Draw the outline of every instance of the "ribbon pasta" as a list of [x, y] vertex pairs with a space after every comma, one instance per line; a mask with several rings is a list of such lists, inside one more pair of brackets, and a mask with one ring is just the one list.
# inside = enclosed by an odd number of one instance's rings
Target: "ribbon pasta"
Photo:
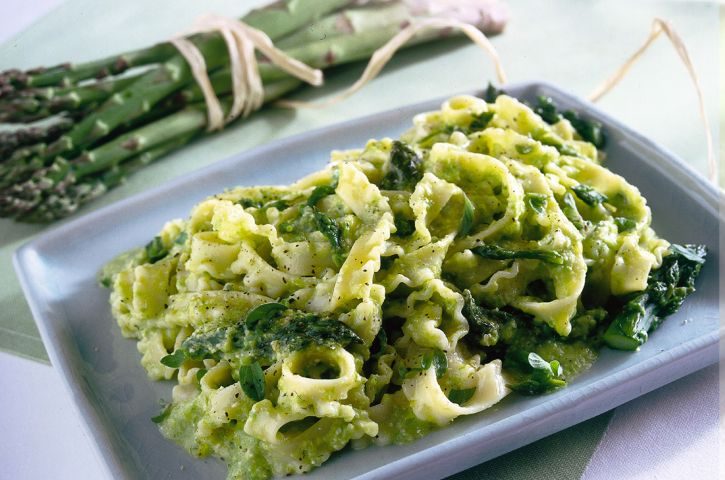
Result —
[[[160, 420], [162, 432], [197, 456], [216, 455], [227, 460], [230, 478], [257, 478], [306, 472], [352, 441], [356, 446], [410, 441], [460, 416], [481, 412], [507, 396], [512, 380], [495, 342], [511, 342], [517, 331], [546, 331], [553, 339], [579, 334], [579, 317], [595, 318], [584, 304], [603, 305], [610, 296], [641, 290], [651, 269], [658, 267], [669, 244], [650, 229], [651, 213], [638, 189], [602, 166], [598, 150], [580, 138], [566, 119], [551, 126], [525, 104], [502, 94], [492, 103], [468, 95], [451, 98], [439, 110], [418, 115], [401, 140], [372, 140], [362, 149], [334, 153], [328, 167], [289, 186], [234, 188], [199, 203], [188, 219], [169, 222], [147, 248], [123, 257], [113, 276], [112, 310], [125, 336], [137, 339], [142, 363], [151, 378], [176, 380], [172, 402]], [[484, 329], [472, 311], [482, 307], [503, 319], [499, 338]]]

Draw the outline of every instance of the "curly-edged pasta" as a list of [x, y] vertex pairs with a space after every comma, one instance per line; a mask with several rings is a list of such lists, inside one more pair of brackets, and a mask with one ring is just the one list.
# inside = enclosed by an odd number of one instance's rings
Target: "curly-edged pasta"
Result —
[[163, 433], [197, 456], [217, 455], [229, 464], [229, 478], [264, 478], [307, 472], [352, 441], [355, 447], [409, 442], [462, 416], [483, 412], [513, 391], [525, 394], [544, 393], [561, 387], [593, 362], [613, 308], [647, 289], [653, 272], [668, 262], [673, 249], [650, 228], [651, 211], [637, 188], [602, 166], [601, 145], [574, 120], [501, 94], [492, 102], [466, 95], [448, 99], [440, 110], [415, 116], [412, 128], [399, 139], [370, 140], [362, 149], [333, 152], [328, 167], [285, 187], [236, 187], [199, 203], [186, 220], [173, 220], [145, 247], [114, 261], [106, 270], [112, 312], [125, 336], [137, 339], [142, 365], [152, 379], [175, 381], [171, 402], [157, 420]]

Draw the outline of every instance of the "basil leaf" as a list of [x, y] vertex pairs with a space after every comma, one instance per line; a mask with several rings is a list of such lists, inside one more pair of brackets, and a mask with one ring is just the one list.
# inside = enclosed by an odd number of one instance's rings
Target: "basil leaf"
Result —
[[476, 387], [465, 389], [452, 389], [448, 395], [448, 399], [452, 402], [461, 405], [468, 401], [472, 397], [476, 390]]
[[172, 353], [162, 358], [160, 362], [164, 365], [171, 368], [179, 368], [188, 357], [186, 350], [182, 349], [178, 349]]
[[590, 186], [583, 184], [579, 184], [570, 188], [577, 196], [580, 199], [585, 203], [591, 206], [594, 206], [602, 203], [608, 201], [608, 197], [604, 193], [599, 192]]
[[245, 320], [245, 324], [248, 329], [253, 329], [255, 326], [261, 319], [275, 315], [280, 312], [287, 309], [287, 306], [279, 303], [266, 303], [268, 304], [263, 304], [256, 307], [249, 312]]
[[475, 211], [475, 207], [471, 201], [469, 200], [468, 196], [464, 194], [464, 205], [462, 218], [457, 237], [462, 237], [467, 235], [471, 230], [473, 226], [474, 215]]
[[[552, 368], [552, 365], [534, 352], [530, 352], [528, 356], [528, 362], [531, 367], [538, 370], [542, 370], [551, 375], [559, 375], [555, 374]], [[558, 367], [558, 361], [557, 364]]]
[[250, 365], [242, 365], [239, 370], [239, 383], [244, 393], [251, 399], [255, 401], [260, 401], [264, 399], [265, 395], [265, 386], [264, 373], [259, 363], [256, 362]]

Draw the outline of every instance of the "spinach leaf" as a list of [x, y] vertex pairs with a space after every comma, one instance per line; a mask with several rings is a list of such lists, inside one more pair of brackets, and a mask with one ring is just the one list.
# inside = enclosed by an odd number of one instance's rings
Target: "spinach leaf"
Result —
[[483, 95], [483, 99], [488, 103], [494, 103], [498, 96], [505, 94], [504, 91], [495, 87], [490, 83], [489, 83]]
[[396, 227], [396, 231], [395, 235], [402, 238], [410, 236], [411, 234], [415, 232], [415, 221], [407, 219], [401, 215], [395, 215], [394, 219], [394, 223]]
[[477, 131], [484, 130], [487, 126], [491, 119], [494, 117], [495, 113], [489, 110], [481, 113], [475, 116], [474, 117], [469, 126], [469, 131]]
[[258, 402], [264, 399], [265, 395], [265, 385], [264, 372], [258, 362], [256, 362], [249, 365], [242, 365], [239, 370], [239, 383], [244, 393], [251, 399]]
[[160, 260], [164, 258], [168, 255], [169, 251], [165, 246], [160, 236], [155, 236], [145, 247], [145, 251], [149, 262], [153, 264]]
[[487, 259], [499, 260], [516, 259], [533, 259], [556, 265], [563, 265], [564, 261], [563, 257], [558, 252], [549, 250], [512, 250], [494, 245], [485, 244], [470, 249], [473, 253]]
[[705, 261], [707, 250], [704, 245], [680, 245], [672, 244], [668, 255], [664, 257], [660, 268], [651, 272], [648, 281], [647, 288], [642, 292], [631, 295], [605, 332], [603, 338], [606, 344], [615, 349], [635, 350], [647, 341], [649, 332], [657, 328], [666, 317], [676, 312], [688, 296], [695, 291], [695, 282]]
[[599, 149], [605, 148], [606, 143], [606, 136], [605, 136], [600, 122], [593, 120], [587, 120], [580, 117], [578, 113], [570, 110], [563, 112], [563, 117], [569, 121], [582, 139], [593, 144]]
[[266, 303], [258, 306], [249, 311], [245, 319], [245, 324], [248, 329], [254, 329], [261, 319], [275, 318], [280, 313], [288, 309], [288, 307], [279, 303]]
[[417, 183], [423, 176], [422, 161], [414, 151], [404, 143], [396, 140], [392, 144], [389, 167], [388, 171], [381, 183], [381, 188], [385, 190], [403, 190], [412, 191]]
[[561, 117], [559, 113], [556, 105], [551, 97], [545, 96], [539, 96], [537, 99], [537, 104], [534, 108], [535, 113], [542, 117], [543, 120], [550, 124], [554, 124], [558, 122]]
[[502, 326], [509, 322], [515, 322], [515, 316], [506, 312], [495, 309], [487, 309], [477, 305], [470, 291], [466, 289], [463, 291], [464, 303], [462, 313], [469, 323], [469, 332], [464, 338], [475, 340], [478, 345], [486, 347], [494, 346], [498, 343]]
[[342, 233], [340, 228], [334, 220], [327, 215], [319, 211], [315, 210], [314, 215], [318, 230], [324, 235], [332, 247], [333, 255], [333, 260], [338, 267], [341, 266], [344, 261], [345, 254], [342, 245]]

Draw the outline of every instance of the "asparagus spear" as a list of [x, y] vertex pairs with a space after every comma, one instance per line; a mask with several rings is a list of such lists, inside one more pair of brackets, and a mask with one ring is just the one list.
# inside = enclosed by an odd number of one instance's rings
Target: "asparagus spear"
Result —
[[52, 141], [56, 139], [63, 133], [69, 130], [73, 124], [73, 120], [66, 117], [61, 117], [56, 121], [46, 125], [35, 126], [9, 131], [0, 132], [0, 161], [9, 157], [16, 149], [38, 143], [44, 143]]
[[[118, 134], [127, 128], [132, 136], [135, 128], [140, 125], [139, 131], [143, 131], [149, 121], [170, 125], [175, 121], [173, 112], [182, 106], [201, 98], [198, 88], [192, 80], [188, 66], [180, 55], [175, 55], [164, 63], [135, 78], [126, 88], [115, 92], [99, 107], [95, 108], [71, 130], [50, 144], [40, 143], [22, 152], [14, 152], [10, 160], [0, 166], [0, 215], [29, 218], [30, 212], [39, 207], [51, 195], [58, 195], [73, 185], [127, 160], [128, 156], [139, 153], [136, 149], [122, 148], [117, 140], [125, 137]], [[322, 67], [350, 62], [368, 57], [402, 28], [406, 26], [406, 21], [383, 28], [374, 28], [374, 23], [359, 22], [352, 27], [359, 30], [349, 34], [342, 32], [335, 37], [289, 48], [286, 53], [312, 66]], [[231, 80], [226, 64], [226, 48], [217, 34], [202, 34], [192, 39], [205, 57], [208, 69], [213, 72], [212, 83], [218, 94], [231, 91]], [[286, 73], [263, 60], [259, 69], [265, 85], [272, 81], [289, 78]], [[271, 6], [260, 17], [269, 19], [282, 14], [301, 15], [293, 10], [295, 2], [291, 0], [274, 10]], [[421, 34], [414, 40], [420, 42], [445, 36], [451, 33], [445, 29]], [[480, 14], [481, 29], [495, 30], [501, 26]], [[412, 10], [413, 0], [402, 0]], [[358, 11], [375, 12], [372, 7]], [[81, 87], [72, 87], [65, 94], [73, 94], [73, 89]], [[143, 148], [152, 148], [152, 144], [143, 144]], [[86, 155], [81, 152], [90, 149]]]
[[[12, 69], [0, 73], [0, 96], [7, 95], [20, 88], [54, 86], [69, 86], [84, 80], [122, 73], [129, 68], [165, 62], [178, 55], [176, 48], [167, 41], [150, 47], [124, 53], [89, 62], [78, 64], [65, 63], [46, 69], [42, 67], [26, 71]], [[263, 31], [274, 40], [350, 3], [350, 0], [307, 0], [303, 3], [296, 0], [283, 0], [249, 12], [242, 20], [249, 25]]]
[[705, 261], [706, 249], [704, 245], [681, 245], [672, 244], [668, 255], [664, 257], [661, 267], [650, 274], [646, 290], [631, 297], [624, 306], [621, 313], [616, 316], [604, 334], [604, 341], [612, 348], [624, 350], [636, 350], [647, 341], [649, 333], [660, 325], [666, 316], [670, 315], [678, 310], [687, 296], [695, 291], [694, 283]]
[[26, 123], [50, 116], [58, 112], [79, 110], [94, 103], [104, 101], [114, 94], [126, 88], [138, 79], [140, 75], [114, 78], [84, 86], [62, 87], [48, 87], [23, 90], [17, 93], [14, 98], [0, 102], [0, 122], [15, 123]]
[[[114, 95], [96, 111], [85, 118], [69, 132], [47, 147], [42, 159], [44, 165], [59, 155], [67, 156], [104, 137], [120, 124], [145, 114], [158, 102], [191, 81], [191, 73], [185, 61], [179, 56], [139, 79], [126, 89]], [[397, 25], [329, 39], [288, 50], [288, 54], [312, 66], [321, 67], [343, 64], [368, 57], [400, 30], [404, 26]], [[217, 36], [209, 35], [197, 44], [207, 60], [208, 67], [213, 68], [222, 64], [224, 55], [218, 55], [218, 50], [224, 50], [223, 45], [218, 45], [221, 41]], [[26, 181], [32, 170], [17, 164], [12, 171], [12, 175], [0, 173], [0, 186]], [[271, 64], [260, 64], [260, 73], [265, 82], [288, 78], [287, 74]], [[447, 35], [445, 30], [425, 32], [417, 41], [429, 40]], [[35, 190], [30, 182], [25, 187]], [[36, 165], [39, 161], [34, 159], [32, 164]], [[41, 185], [50, 185], [44, 180]]]
[[[197, 103], [164, 118], [121, 136], [70, 161], [59, 158], [49, 167], [36, 171], [32, 178], [23, 184], [11, 186], [0, 193], [0, 216], [11, 216], [27, 221], [49, 221], [71, 213], [81, 204], [96, 197], [117, 184], [116, 180], [108, 185], [108, 178], [117, 178], [142, 167], [143, 163], [136, 162], [137, 167], [126, 167], [123, 162], [141, 153], [165, 145], [181, 146], [186, 143], [175, 143], [173, 139], [194, 137], [204, 132], [207, 123], [206, 108], [203, 103]], [[272, 101], [300, 85], [299, 79], [285, 79], [265, 86], [265, 101]], [[228, 97], [221, 101], [226, 112], [232, 103]], [[115, 169], [117, 173], [107, 178], [101, 174]], [[105, 191], [98, 186], [98, 181], [105, 184]], [[162, 149], [164, 153], [171, 151], [171, 147]], [[157, 159], [162, 154], [154, 154], [152, 158]], [[93, 195], [84, 192], [95, 192], [99, 194]]]

